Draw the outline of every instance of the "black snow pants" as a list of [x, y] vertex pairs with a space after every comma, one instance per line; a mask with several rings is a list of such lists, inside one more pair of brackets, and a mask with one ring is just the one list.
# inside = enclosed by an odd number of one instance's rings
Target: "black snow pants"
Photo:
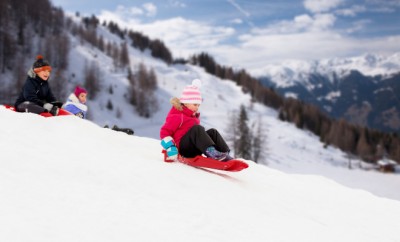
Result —
[[179, 148], [179, 153], [184, 157], [191, 158], [204, 153], [206, 149], [210, 146], [214, 146], [218, 151], [223, 152], [228, 152], [229, 148], [225, 141], [216, 129], [210, 129], [206, 131], [204, 127], [200, 125], [195, 125], [184, 135], [180, 141]]
[[20, 104], [16, 107], [15, 107], [18, 112], [27, 112], [39, 114], [45, 112], [47, 112], [47, 110], [40, 106], [35, 103], [27, 101], [24, 102]]

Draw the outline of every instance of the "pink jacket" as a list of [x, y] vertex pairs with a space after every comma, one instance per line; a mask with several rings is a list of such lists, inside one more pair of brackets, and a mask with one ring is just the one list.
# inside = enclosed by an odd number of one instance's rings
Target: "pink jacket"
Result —
[[179, 148], [180, 141], [183, 136], [195, 125], [200, 125], [200, 120], [199, 118], [200, 114], [192, 111], [186, 107], [181, 104], [178, 98], [171, 99], [171, 103], [173, 106], [167, 115], [166, 120], [164, 124], [160, 130], [160, 138], [162, 139], [170, 135], [174, 140], [177, 147]]

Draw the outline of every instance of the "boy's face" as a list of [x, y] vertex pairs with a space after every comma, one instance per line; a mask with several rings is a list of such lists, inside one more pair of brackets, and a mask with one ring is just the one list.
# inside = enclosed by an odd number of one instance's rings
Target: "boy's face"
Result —
[[37, 73], [37, 74], [42, 80], [47, 81], [50, 75], [50, 71], [48, 70], [44, 70]]
[[189, 109], [194, 112], [197, 112], [200, 106], [200, 104], [185, 104], [185, 106]]
[[87, 98], [87, 94], [85, 93], [80, 93], [78, 97], [79, 101], [84, 104], [85, 103], [86, 103]]

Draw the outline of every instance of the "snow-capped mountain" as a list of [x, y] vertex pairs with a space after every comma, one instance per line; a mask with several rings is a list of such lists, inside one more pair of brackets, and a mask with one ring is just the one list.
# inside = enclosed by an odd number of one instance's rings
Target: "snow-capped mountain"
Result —
[[331, 82], [349, 75], [352, 70], [356, 70], [365, 76], [381, 76], [386, 78], [400, 72], [400, 53], [396, 53], [392, 55], [386, 56], [375, 54], [366, 54], [362, 56], [347, 58], [340, 58], [324, 59], [312, 61], [301, 61], [299, 60], [287, 61], [277, 64], [271, 64], [266, 66], [263, 70], [255, 74], [270, 79], [276, 87], [283, 88], [295, 85], [299, 83], [305, 85], [308, 83], [311, 74], [318, 74], [327, 78]]
[[265, 85], [275, 87], [273, 88], [286, 97], [293, 97], [314, 104], [334, 118], [344, 118], [353, 123], [384, 131], [397, 132], [400, 127], [400, 104], [397, 93], [400, 91], [400, 52], [389, 56], [382, 56], [374, 54], [367, 54], [361, 57], [328, 59], [311, 62], [297, 61], [285, 62], [279, 65], [271, 65], [265, 68], [264, 72], [260, 78]]

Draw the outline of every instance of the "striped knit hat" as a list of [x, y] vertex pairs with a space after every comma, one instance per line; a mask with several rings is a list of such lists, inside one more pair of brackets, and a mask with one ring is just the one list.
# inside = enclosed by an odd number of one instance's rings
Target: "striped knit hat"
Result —
[[48, 61], [44, 60], [43, 56], [42, 55], [38, 55], [35, 62], [34, 63], [32, 67], [32, 68], [35, 73], [39, 73], [40, 71], [44, 71], [46, 70], [51, 71], [51, 67]]
[[191, 85], [189, 85], [184, 88], [180, 98], [179, 99], [181, 103], [188, 104], [201, 104], [203, 99], [201, 95], [200, 89], [201, 85], [201, 80], [197, 79], [193, 80]]

